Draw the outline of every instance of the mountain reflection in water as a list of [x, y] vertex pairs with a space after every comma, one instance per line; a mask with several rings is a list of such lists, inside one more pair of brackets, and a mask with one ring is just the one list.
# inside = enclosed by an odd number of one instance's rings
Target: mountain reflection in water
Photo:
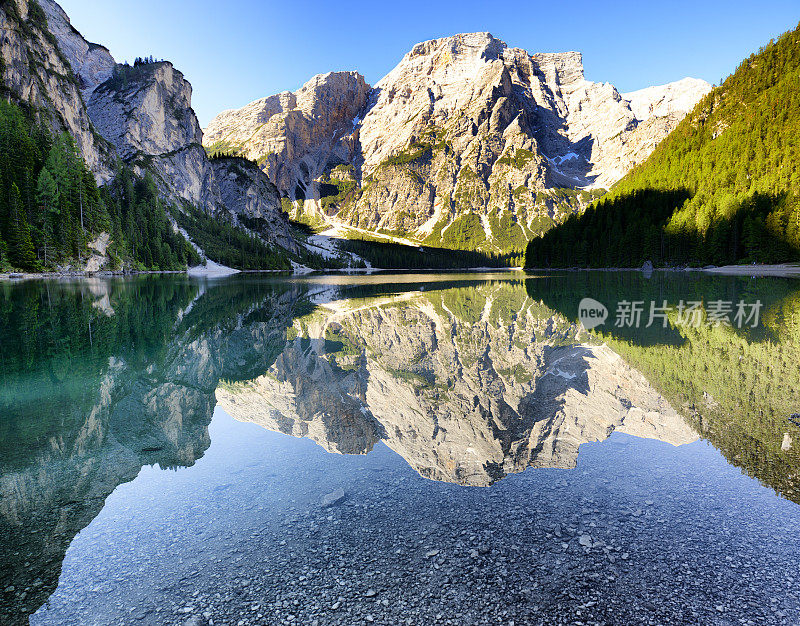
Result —
[[[311, 439], [332, 453], [366, 454], [381, 440], [427, 479], [484, 487], [528, 467], [574, 468], [582, 443], [603, 440], [615, 431], [681, 445], [703, 436], [723, 452], [726, 458], [791, 500], [798, 501], [800, 432], [786, 418], [798, 409], [800, 346], [797, 284], [786, 281], [717, 278], [594, 274], [532, 279], [467, 275], [293, 280], [239, 277], [218, 282], [196, 282], [183, 278], [1, 284], [0, 294], [0, 623], [21, 623], [45, 602], [57, 585], [63, 557], [74, 536], [97, 516], [109, 494], [149, 464], [169, 468], [191, 466], [211, 445], [208, 428], [216, 404], [231, 416], [278, 432]], [[576, 322], [577, 302], [584, 296], [678, 301], [699, 293], [758, 297], [765, 302], [764, 328], [749, 333], [730, 328], [649, 330], [586, 334]]]
[[331, 452], [365, 454], [381, 439], [426, 478], [485, 487], [506, 475], [531, 467], [575, 467], [580, 444], [604, 439], [615, 430], [681, 445], [698, 437], [645, 379], [605, 346], [589, 346], [578, 340], [578, 327], [527, 297], [522, 282], [504, 282], [440, 290], [434, 288], [391, 296], [326, 302], [309, 315], [295, 319], [282, 353], [263, 375], [251, 381], [221, 383], [216, 393], [219, 404], [228, 414], [242, 421], [252, 421], [271, 430], [312, 439]]

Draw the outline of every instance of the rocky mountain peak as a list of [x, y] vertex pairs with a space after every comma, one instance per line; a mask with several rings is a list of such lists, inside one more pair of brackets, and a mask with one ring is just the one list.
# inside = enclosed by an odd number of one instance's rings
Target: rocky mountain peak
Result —
[[428, 57], [443, 54], [448, 54], [452, 60], [458, 59], [473, 60], [477, 58], [489, 61], [499, 59], [508, 46], [504, 42], [494, 37], [489, 32], [460, 33], [452, 36], [434, 39], [418, 43], [404, 57], [400, 65], [410, 62], [417, 57]]
[[683, 79], [663, 85], [655, 86], [623, 94], [622, 97], [629, 101], [631, 108], [638, 119], [643, 121], [655, 116], [665, 116], [673, 114], [684, 116], [693, 109], [698, 100], [698, 94], [705, 95], [711, 90], [711, 86], [704, 80], [688, 77]]
[[[315, 77], [298, 92], [260, 100], [237, 111], [224, 111], [210, 123], [205, 141], [207, 148], [237, 152], [258, 162], [291, 204], [296, 218], [398, 235], [428, 245], [502, 251], [522, 248], [527, 240], [590, 202], [645, 158], [710, 87], [703, 82], [684, 81], [623, 97], [612, 84], [587, 81], [580, 52], [533, 53], [510, 47], [486, 31], [428, 40], [415, 45], [371, 91], [356, 73], [337, 73]], [[342, 91], [341, 84], [358, 83]]]
[[181, 72], [175, 69], [171, 62], [163, 61], [133, 66], [121, 66], [116, 69], [117, 73], [96, 88], [88, 101], [89, 112], [98, 131], [112, 142], [123, 157], [128, 157], [138, 151], [152, 156], [180, 149], [190, 144], [202, 144], [202, 132], [191, 105], [192, 88]]
[[332, 113], [340, 118], [344, 115], [349, 121], [363, 104], [363, 98], [370, 88], [363, 76], [356, 72], [330, 72], [314, 76], [299, 89], [294, 95], [296, 100], [296, 106], [307, 116], [319, 119], [327, 116]]
[[226, 111], [214, 118], [205, 131], [204, 145], [212, 152], [234, 152], [259, 162], [270, 178], [284, 193], [288, 192], [294, 197], [305, 197], [308, 183], [324, 173], [324, 167], [329, 163], [346, 163], [352, 160], [355, 146], [354, 121], [366, 105], [371, 89], [362, 76], [356, 72], [331, 72], [313, 77], [295, 92], [286, 92], [256, 101], [240, 109]]

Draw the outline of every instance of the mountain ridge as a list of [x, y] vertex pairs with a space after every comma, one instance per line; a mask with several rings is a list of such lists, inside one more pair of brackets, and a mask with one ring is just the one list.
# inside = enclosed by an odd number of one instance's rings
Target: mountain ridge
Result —
[[[417, 43], [388, 74], [365, 93], [363, 78], [351, 71], [316, 75], [298, 93], [321, 81], [355, 96], [348, 116], [339, 111], [335, 130], [320, 142], [269, 121], [273, 116], [262, 103], [281, 97], [288, 104], [293, 92], [286, 92], [220, 113], [206, 128], [206, 150], [231, 151], [256, 161], [278, 187], [286, 208], [296, 218], [315, 223], [334, 223], [411, 238], [430, 245], [454, 243], [461, 247], [500, 251], [524, 245], [528, 239], [588, 203], [635, 165], [644, 159], [711, 85], [691, 78], [633, 95], [653, 109], [642, 119], [637, 118], [630, 103], [611, 84], [586, 81], [580, 52], [534, 53], [509, 46], [489, 33], [466, 33]], [[328, 124], [328, 112], [320, 106], [305, 122]], [[463, 234], [450, 241], [446, 231], [452, 229]], [[291, 176], [277, 162], [290, 163]], [[358, 79], [359, 91], [352, 90], [353, 81]]]

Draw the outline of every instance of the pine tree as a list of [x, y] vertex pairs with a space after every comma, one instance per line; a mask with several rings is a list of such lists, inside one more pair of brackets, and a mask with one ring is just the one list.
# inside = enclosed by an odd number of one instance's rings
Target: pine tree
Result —
[[59, 195], [57, 183], [48, 169], [45, 166], [40, 172], [37, 183], [37, 191], [36, 195], [37, 201], [42, 210], [42, 226], [44, 257], [45, 264], [49, 263], [49, 257], [53, 255], [54, 235], [54, 230], [55, 226], [58, 222], [59, 208]]
[[24, 269], [35, 270], [39, 269], [31, 238], [29, 226], [26, 218], [21, 195], [16, 183], [13, 183], [9, 194], [9, 243], [11, 262], [16, 266]]

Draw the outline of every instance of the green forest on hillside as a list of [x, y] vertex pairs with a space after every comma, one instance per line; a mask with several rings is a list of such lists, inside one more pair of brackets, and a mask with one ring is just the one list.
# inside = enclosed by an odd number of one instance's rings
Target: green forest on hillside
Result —
[[800, 262], [800, 68], [800, 33], [797, 29], [781, 36], [741, 63], [737, 70], [719, 87], [710, 92], [656, 149], [648, 160], [628, 173], [605, 198], [593, 204], [583, 215], [570, 217], [565, 223], [529, 243], [526, 256], [527, 267], [606, 266], [639, 266], [648, 259], [659, 265]]
[[187, 242], [172, 229], [152, 179], [136, 177], [126, 166], [120, 166], [115, 182], [99, 189], [93, 175], [84, 162], [72, 137], [66, 133], [54, 136], [42, 125], [37, 123], [18, 106], [0, 100], [0, 268], [39, 271], [85, 260], [89, 253], [86, 245], [102, 232], [109, 232], [112, 243], [109, 251], [118, 268], [124, 262], [127, 267], [137, 269], [175, 270], [200, 261], [199, 257]]
[[479, 267], [501, 268], [521, 265], [523, 259], [520, 253], [502, 254], [486, 253], [478, 251], [458, 250], [425, 246], [416, 247], [397, 243], [364, 239], [338, 239], [337, 244], [342, 251], [353, 253], [368, 261], [373, 267], [385, 269], [461, 269]]
[[[184, 237], [175, 231], [168, 215], [168, 210], [211, 259], [240, 269], [291, 269], [291, 263], [284, 250], [276, 250], [242, 228], [219, 216], [213, 216], [187, 205], [178, 210], [167, 205], [150, 175], [138, 176], [125, 164], [117, 163], [114, 181], [100, 188], [81, 156], [74, 140], [68, 133], [54, 135], [22, 107], [0, 100], [0, 270], [48, 271], [68, 267], [81, 270], [92, 252], [88, 245], [101, 233], [108, 233], [111, 241], [107, 251], [112, 263], [103, 269], [150, 270], [179, 270], [201, 263], [200, 256]], [[313, 265], [317, 260], [309, 254], [306, 262]]]
[[291, 263], [285, 251], [268, 246], [260, 238], [243, 230], [221, 215], [214, 216], [194, 207], [188, 206], [182, 211], [176, 211], [174, 215], [180, 226], [184, 228], [193, 241], [200, 242], [205, 253], [213, 260], [228, 266], [244, 270], [259, 270], [274, 269], [287, 270], [291, 269]]

